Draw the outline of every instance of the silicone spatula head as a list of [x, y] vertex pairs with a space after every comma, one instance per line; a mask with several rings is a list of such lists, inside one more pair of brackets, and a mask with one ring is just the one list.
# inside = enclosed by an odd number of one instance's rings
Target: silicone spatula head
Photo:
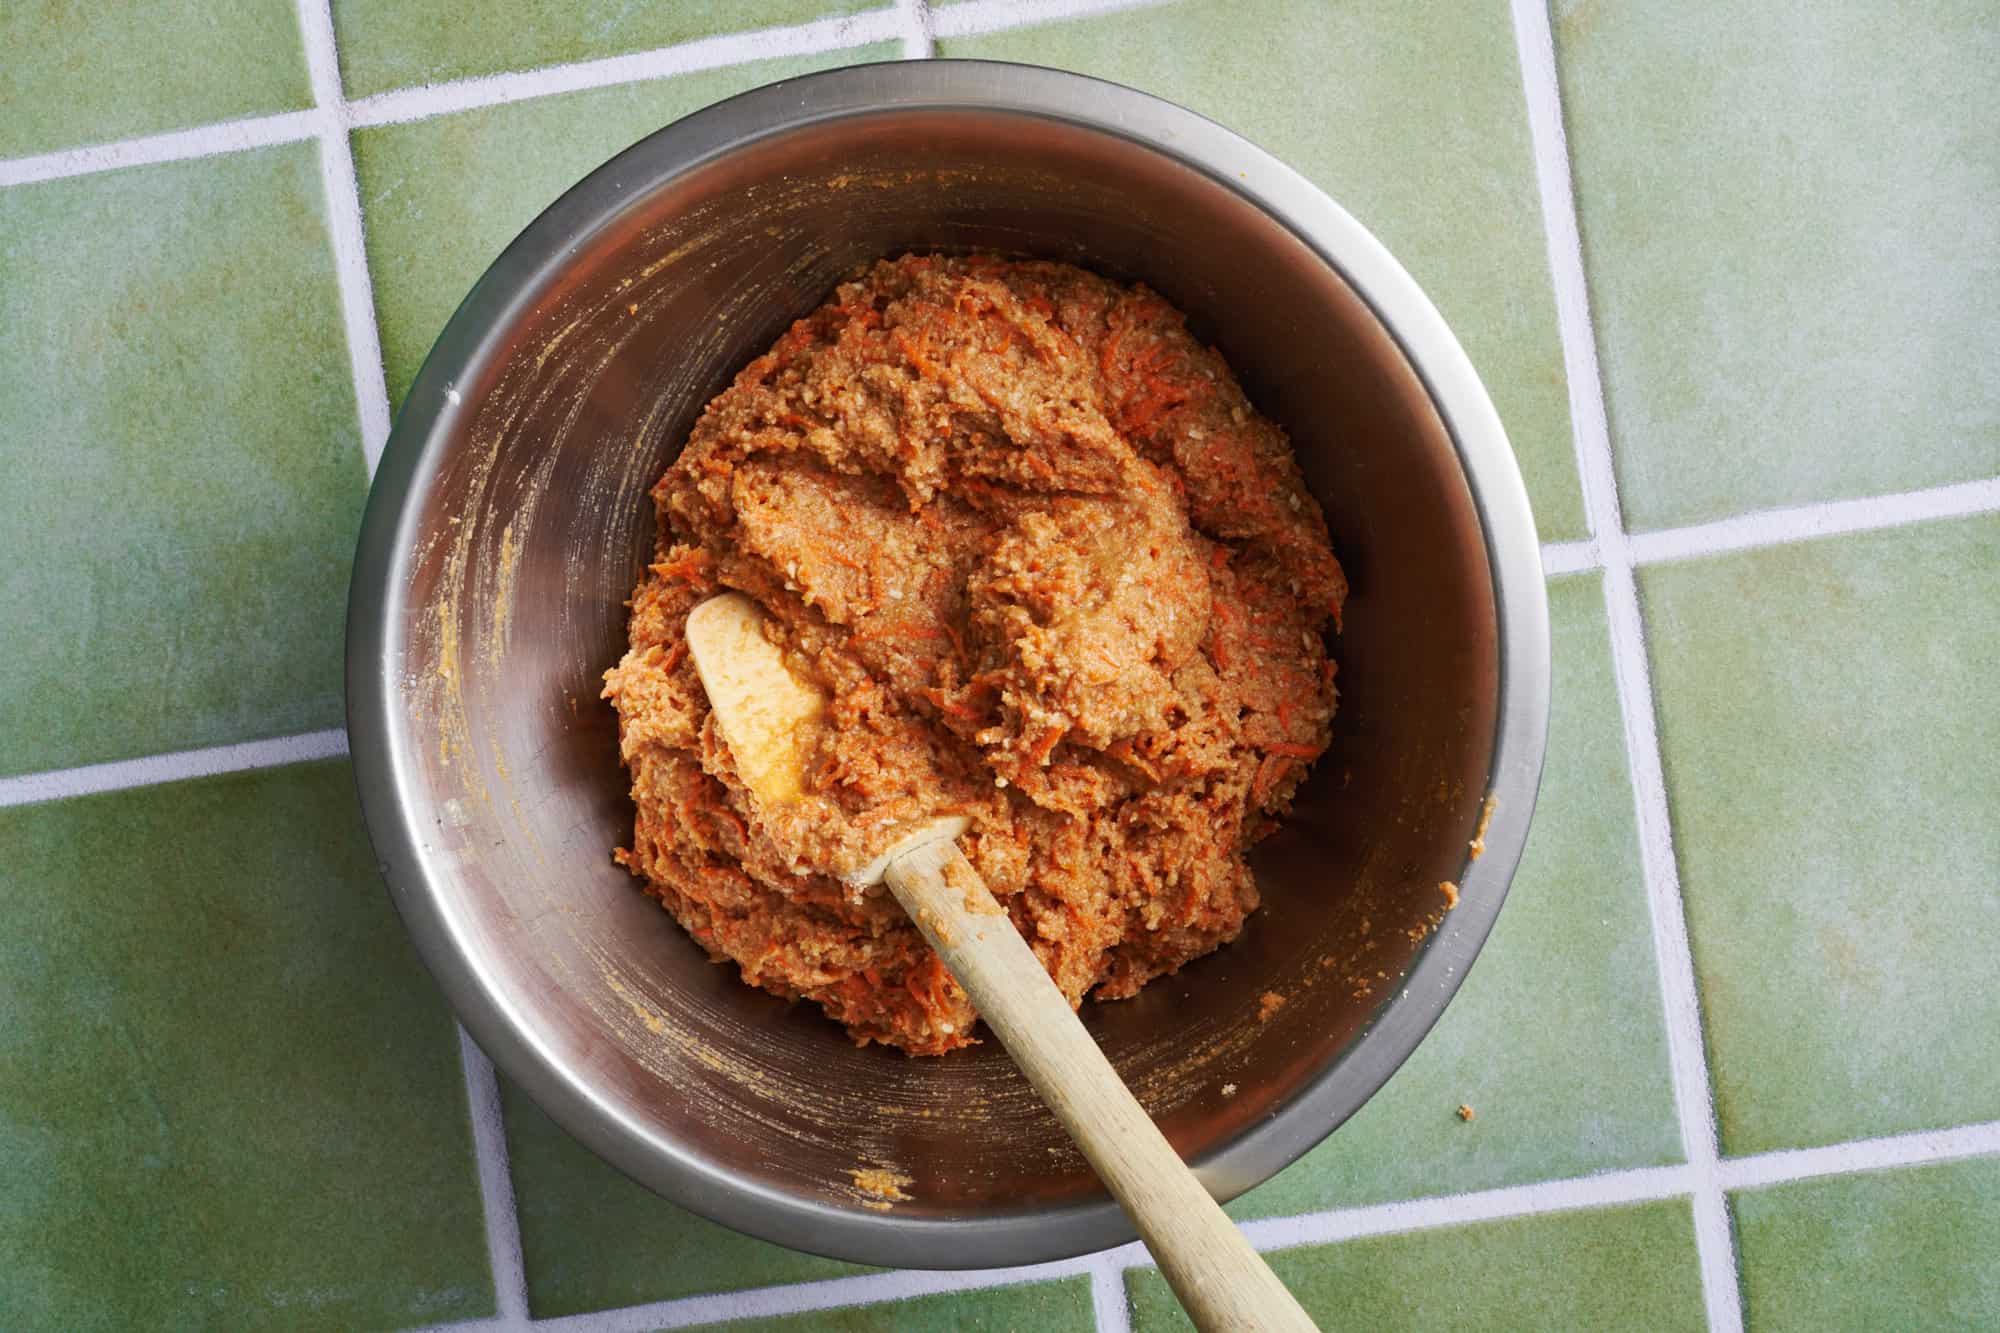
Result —
[[[765, 614], [754, 600], [731, 591], [701, 602], [689, 615], [686, 631], [689, 652], [740, 777], [759, 803], [769, 808], [798, 800], [805, 792], [806, 763], [826, 722], [825, 694], [790, 669], [780, 648], [764, 634]], [[828, 868], [851, 885], [864, 886], [880, 882], [891, 859], [928, 842], [958, 836], [969, 826], [965, 817], [953, 816], [923, 821], [906, 829], [882, 852], [864, 865]]]
[[729, 592], [707, 599], [690, 612], [685, 629], [689, 652], [742, 781], [761, 803], [776, 806], [796, 800], [805, 792], [805, 764], [824, 722], [826, 696], [789, 669], [779, 648], [764, 633], [764, 615], [757, 603], [741, 593]]

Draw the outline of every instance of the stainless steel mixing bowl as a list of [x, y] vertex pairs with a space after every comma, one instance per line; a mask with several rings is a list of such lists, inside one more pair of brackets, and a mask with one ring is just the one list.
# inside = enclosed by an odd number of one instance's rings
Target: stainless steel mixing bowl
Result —
[[[988, 63], [934, 62], [848, 68], [760, 89], [669, 126], [597, 170], [534, 222], [483, 277], [443, 334], [405, 404], [373, 485], [353, 580], [348, 635], [349, 722], [361, 796], [384, 874], [421, 952], [479, 1045], [571, 1133], [640, 1181], [707, 1217], [779, 1243], [863, 1262], [925, 1266], [1011, 1265], [1066, 1256], [1130, 1239], [1133, 1231], [995, 1044], [927, 1061], [853, 1045], [815, 1010], [755, 992], [713, 964], [610, 858], [632, 818], [599, 676], [621, 654], [627, 596], [652, 545], [650, 488], [706, 402], [740, 366], [862, 264], [908, 251], [987, 249], [1067, 260], [1154, 286], [1222, 350], [1259, 406], [1289, 429], [1354, 586], [1337, 648], [1343, 701], [1334, 741], [1284, 829], [1255, 853], [1265, 903], [1239, 941], [1125, 1002], [1085, 1005], [1086, 1021], [1170, 1138], [1220, 1197], [1255, 1186], [1322, 1138], [1375, 1092], [1437, 1019], [1492, 925], [1522, 847], [1542, 762], [1549, 682], [1546, 605], [1531, 514], [1502, 426], [1461, 348], [1413, 281], [1361, 226], [1298, 175], [1233, 133], [1146, 94], [1054, 71]], [[911, 1177], [910, 1201], [876, 1212], [849, 1173], [878, 1165]], [[1488, 795], [1498, 802], [1480, 859], [1467, 852]], [[1267, 1023], [1254, 1017], [1267, 990], [1290, 998]], [[1444, 880], [1463, 896], [1434, 932]]]

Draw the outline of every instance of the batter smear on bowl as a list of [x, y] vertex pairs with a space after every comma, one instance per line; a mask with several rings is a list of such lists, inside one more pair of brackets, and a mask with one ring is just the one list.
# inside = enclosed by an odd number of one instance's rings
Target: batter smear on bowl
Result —
[[[789, 330], [712, 402], [656, 488], [659, 549], [631, 599], [630, 650], [606, 676], [637, 811], [632, 847], [615, 853], [715, 959], [735, 961], [749, 984], [818, 1003], [855, 1038], [935, 1055], [973, 1042], [977, 1013], [885, 888], [853, 891], [833, 872], [867, 863], [898, 831], [932, 815], [970, 816], [961, 846], [1070, 1000], [1123, 997], [1235, 937], [1259, 898], [1245, 859], [1328, 742], [1337, 691], [1324, 635], [1337, 627], [1347, 584], [1284, 432], [1253, 410], [1220, 356], [1188, 335], [1181, 315], [1154, 294], [1054, 263], [915, 256], [881, 263]], [[686, 650], [687, 612], [706, 597], [732, 587], [758, 600], [794, 669], [826, 691], [796, 801], [763, 807], [740, 782]]]

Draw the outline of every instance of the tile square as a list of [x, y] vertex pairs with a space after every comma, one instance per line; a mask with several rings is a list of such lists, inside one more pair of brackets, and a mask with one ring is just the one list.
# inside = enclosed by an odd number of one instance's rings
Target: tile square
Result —
[[0, 53], [0, 158], [23, 156], [196, 126], [204, 123], [300, 109], [313, 104], [294, 0], [121, 0], [113, 6], [27, 1], [0, 5]]
[[381, 889], [345, 762], [335, 761], [0, 810], [0, 1094], [0, 1326], [11, 1328], [347, 1329], [447, 1322], [494, 1309], [456, 1032]]
[[762, 84], [819, 69], [894, 57], [894, 46], [878, 45], [809, 57], [753, 63], [663, 80], [581, 92], [358, 132], [354, 144], [389, 394], [399, 407], [431, 346], [471, 287], [523, 228], [580, 178], [642, 137], [702, 107]]
[[1436, 301], [1485, 380], [1519, 457], [1544, 540], [1587, 535], [1574, 461], [1566, 384], [1518, 60], [1507, 8], [1503, 4], [1441, 6], [1417, 20], [1402, 6], [1326, 4], [1321, 0], [1204, 0], [1190, 3], [940, 42], [940, 54], [1033, 62], [1107, 78], [1165, 97], [1228, 125], [1300, 170], [1380, 236]]
[[748, 1237], [677, 1207], [628, 1178], [571, 1138], [504, 1076], [499, 1080], [532, 1315], [546, 1318], [690, 1296], [862, 1274], [875, 1270], [788, 1249]]
[[623, 0], [463, 0], [446, 11], [401, 0], [331, 0], [346, 95], [354, 98], [397, 88], [608, 57], [710, 37], [855, 14], [885, 7], [890, 0], [674, 0], [670, 3], [631, 4]]
[[316, 148], [304, 143], [0, 190], [0, 431], [8, 459], [0, 485], [0, 624], [17, 627], [0, 680], [0, 775], [47, 769], [336, 726], [341, 722], [344, 599], [366, 481]]
[[2000, 989], [1994, 986], [1994, 941], [2000, 938], [2000, 766], [2000, 613], [2000, 516], [1990, 515], [1757, 550], [1641, 570], [1668, 795], [1724, 1147], [1732, 1155], [2000, 1118]]
[[[1527, 850], [1492, 937], [1442, 1020], [1386, 1086], [1346, 1125], [1284, 1173], [1230, 1205], [1238, 1218], [1293, 1214], [1571, 1177], [1602, 1170], [1665, 1164], [1682, 1160], [1646, 896], [1638, 862], [1634, 810], [1600, 582], [1595, 575], [1561, 578], [1550, 585], [1554, 684], [1549, 756]], [[1470, 1123], [1455, 1114], [1461, 1102], [1475, 1108]]]
[[1926, 487], [2000, 474], [2000, 360], [1971, 350], [1990, 347], [2000, 320], [2000, 103], [1993, 97], [1993, 71], [2000, 66], [2000, 10], [1986, 0], [1945, 0], [1918, 11], [1795, 0], [1746, 6], [1719, 0], [1661, 6], [1556, 0], [1555, 31], [1585, 260], [1624, 514], [1633, 528], [1662, 528], [1763, 508]]
[[1747, 1327], [1757, 1331], [1852, 1329], [1944, 1330], [2000, 1327], [2000, 1159], [1989, 1158], [1804, 1181], [1734, 1195], [1730, 1202], [1739, 1249]]
[[734, 1333], [946, 1333], [1094, 1333], [1096, 1327], [1088, 1278], [1073, 1278], [1060, 1281], [1032, 1283], [961, 1293], [920, 1297], [903, 1301], [707, 1326]]
[[[1636, 1206], [1544, 1215], [1278, 1251], [1265, 1257], [1321, 1327], [1328, 1329], [1585, 1329], [1600, 1333], [1625, 1329], [1654, 1333], [1707, 1328], [1690, 1210], [1684, 1199]], [[1127, 1274], [1134, 1333], [1192, 1327], [1156, 1269]]]

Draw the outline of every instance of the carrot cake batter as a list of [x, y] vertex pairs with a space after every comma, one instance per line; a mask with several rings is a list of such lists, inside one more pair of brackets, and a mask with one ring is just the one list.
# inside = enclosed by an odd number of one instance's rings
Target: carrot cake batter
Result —
[[[659, 549], [631, 601], [630, 652], [606, 676], [638, 813], [631, 847], [616, 854], [715, 959], [733, 961], [749, 984], [818, 1003], [855, 1038], [933, 1055], [971, 1043], [978, 1015], [885, 887], [856, 892], [826, 870], [863, 863], [902, 827], [930, 815], [969, 815], [963, 849], [1070, 1000], [1123, 997], [1235, 937], [1259, 898], [1245, 859], [1328, 742], [1336, 694], [1324, 634], [1337, 624], [1347, 585], [1283, 431], [1254, 411], [1216, 351], [1200, 346], [1159, 296], [1055, 263], [915, 256], [880, 263], [790, 330], [712, 402], [655, 490]], [[794, 667], [830, 697], [799, 802], [763, 810], [739, 781], [685, 648], [684, 621], [694, 604], [729, 587], [759, 600]]]

